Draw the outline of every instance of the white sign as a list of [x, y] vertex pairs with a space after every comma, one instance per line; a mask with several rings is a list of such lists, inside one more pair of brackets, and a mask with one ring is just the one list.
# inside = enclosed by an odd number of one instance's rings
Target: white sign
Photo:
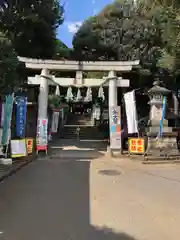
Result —
[[11, 140], [11, 151], [12, 157], [19, 157], [26, 156], [27, 154], [26, 143], [25, 139], [20, 139], [22, 140]]
[[51, 129], [51, 133], [57, 133], [58, 129], [59, 119], [59, 111], [53, 111], [52, 118]]
[[138, 129], [137, 114], [136, 109], [135, 94], [134, 90], [130, 92], [124, 94], [125, 106], [127, 119], [128, 133], [130, 134], [134, 133], [138, 133]]

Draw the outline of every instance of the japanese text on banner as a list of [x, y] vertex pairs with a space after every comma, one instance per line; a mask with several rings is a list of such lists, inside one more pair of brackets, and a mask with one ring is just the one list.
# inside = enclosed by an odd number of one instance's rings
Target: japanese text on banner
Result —
[[129, 150], [130, 153], [141, 154], [143, 154], [145, 150], [144, 143], [144, 139], [142, 138], [129, 138], [128, 146]]
[[41, 150], [47, 150], [48, 142], [48, 119], [44, 119], [40, 118], [38, 120], [37, 128], [37, 132], [36, 147], [38, 151]]
[[19, 137], [24, 137], [25, 135], [25, 128], [26, 120], [27, 104], [27, 98], [24, 96], [19, 96], [17, 97], [16, 98], [16, 136]]

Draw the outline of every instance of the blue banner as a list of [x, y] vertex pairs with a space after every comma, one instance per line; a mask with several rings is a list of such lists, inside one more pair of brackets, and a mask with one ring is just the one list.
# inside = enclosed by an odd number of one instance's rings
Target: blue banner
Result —
[[26, 121], [27, 105], [27, 97], [23, 96], [19, 96], [17, 97], [16, 98], [16, 137], [19, 137], [24, 138], [25, 136], [25, 129]]
[[162, 137], [163, 127], [163, 122], [165, 118], [166, 108], [166, 98], [164, 95], [163, 101], [162, 114], [162, 118], [160, 122], [160, 125], [159, 136]]
[[12, 115], [13, 105], [14, 98], [14, 94], [6, 96], [6, 101], [4, 105], [4, 117], [3, 128], [1, 144], [4, 145], [8, 144], [10, 139], [10, 131]]

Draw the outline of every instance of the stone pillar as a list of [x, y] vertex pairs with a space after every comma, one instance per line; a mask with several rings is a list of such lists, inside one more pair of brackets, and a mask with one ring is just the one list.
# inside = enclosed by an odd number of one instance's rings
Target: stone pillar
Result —
[[82, 71], [76, 71], [75, 84], [81, 86], [83, 85], [83, 75]]
[[[116, 128], [115, 131], [113, 130], [112, 132], [112, 129], [114, 129], [114, 126], [117, 127], [119, 124], [121, 128], [121, 119], [119, 119], [121, 114], [118, 112], [121, 110], [116, 108], [118, 104], [117, 97], [117, 79], [116, 72], [114, 71], [110, 71], [107, 78], [106, 79], [109, 83], [109, 118], [110, 144], [110, 154], [113, 156], [115, 152], [118, 153], [122, 153], [122, 152], [121, 133], [117, 132]], [[115, 114], [117, 114], [118, 119], [116, 123], [113, 123], [112, 120], [112, 110], [114, 106], [115, 111], [119, 111]]]
[[43, 118], [47, 119], [47, 115], [48, 101], [48, 85], [49, 71], [46, 69], [42, 69], [40, 79], [39, 97], [38, 102], [39, 103], [38, 110], [38, 118]]
[[108, 75], [109, 87], [109, 107], [116, 106], [117, 106], [117, 80], [116, 73], [114, 71], [110, 71]]

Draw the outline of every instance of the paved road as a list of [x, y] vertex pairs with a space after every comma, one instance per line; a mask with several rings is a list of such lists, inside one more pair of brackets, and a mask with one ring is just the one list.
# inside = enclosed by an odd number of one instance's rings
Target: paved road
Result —
[[137, 164], [132, 164], [125, 160], [120, 162], [112, 161], [106, 158], [94, 159], [91, 161], [76, 161], [76, 159], [61, 160], [57, 158], [36, 161], [30, 164], [11, 177], [0, 184], [0, 240], [91, 240], [172, 240], [179, 240], [180, 232], [178, 224], [180, 221], [180, 167], [170, 166], [160, 168], [155, 166], [151, 167]]

